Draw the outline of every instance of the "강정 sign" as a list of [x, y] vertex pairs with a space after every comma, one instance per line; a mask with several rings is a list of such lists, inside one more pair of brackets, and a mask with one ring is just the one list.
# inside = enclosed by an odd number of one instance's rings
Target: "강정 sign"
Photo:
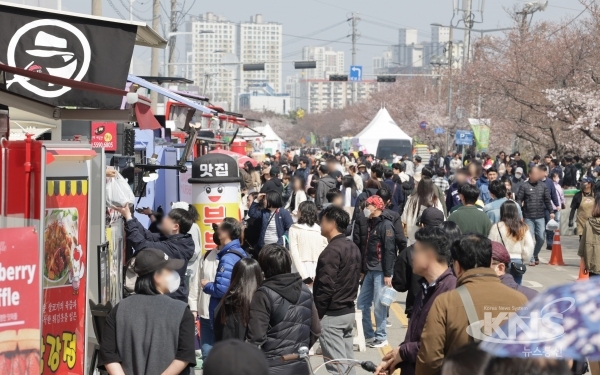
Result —
[[[73, 16], [61, 15], [47, 12], [0, 5], [0, 62], [7, 65], [53, 76], [98, 84], [121, 89], [124, 88], [131, 59], [137, 30], [137, 26]], [[120, 109], [122, 99], [116, 96], [78, 90], [6, 73], [6, 86], [9, 91], [56, 106], [71, 106], [107, 109]]]

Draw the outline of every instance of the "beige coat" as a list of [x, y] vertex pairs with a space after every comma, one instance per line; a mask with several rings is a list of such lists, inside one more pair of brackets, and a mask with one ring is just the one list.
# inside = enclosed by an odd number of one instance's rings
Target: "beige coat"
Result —
[[578, 255], [583, 259], [585, 266], [588, 271], [596, 274], [600, 272], [600, 218], [592, 217], [587, 220], [583, 229], [583, 233], [579, 245]]
[[[417, 356], [416, 375], [432, 375], [439, 374], [445, 357], [457, 349], [473, 341], [472, 337], [468, 336], [467, 329], [469, 322], [461, 299], [457, 290], [452, 290], [438, 296], [433, 303], [428, 315], [421, 337], [421, 345]], [[465, 285], [470, 293], [478, 315], [481, 321], [485, 318], [485, 313], [491, 313], [491, 317], [496, 318], [501, 312], [514, 312], [516, 308], [525, 305], [528, 301], [525, 295], [502, 284], [492, 268], [476, 268], [467, 271], [460, 276], [457, 281], [457, 286]]]

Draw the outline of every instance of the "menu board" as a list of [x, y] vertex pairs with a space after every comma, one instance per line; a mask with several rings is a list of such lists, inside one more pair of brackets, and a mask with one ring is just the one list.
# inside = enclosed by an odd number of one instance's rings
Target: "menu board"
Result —
[[87, 260], [88, 194], [88, 179], [82, 179], [48, 178], [47, 185], [46, 207], [44, 221], [44, 262], [42, 271], [43, 289], [43, 301], [42, 310], [43, 316], [42, 339], [42, 374], [84, 374], [86, 304], [87, 300], [86, 292], [87, 288], [86, 271]]
[[0, 375], [40, 374], [40, 314], [40, 300], [41, 296], [40, 279], [40, 259], [37, 233], [33, 227], [14, 228], [0, 229]]

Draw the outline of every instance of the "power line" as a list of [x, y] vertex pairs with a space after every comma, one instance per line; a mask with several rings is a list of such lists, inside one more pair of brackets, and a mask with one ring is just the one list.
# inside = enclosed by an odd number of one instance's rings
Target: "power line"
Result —
[[[287, 34], [281, 34], [284, 36], [298, 38], [310, 40], [326, 42], [333, 43], [348, 44], [352, 44], [352, 42], [341, 42], [334, 40], [330, 40], [315, 38], [305, 37]], [[391, 45], [395, 45], [393, 44], [378, 44], [360, 43], [356, 43], [356, 45], [373, 46], [377, 46], [388, 47]]]
[[565, 25], [556, 30], [547, 37], [549, 38], [558, 32], [569, 26], [572, 23], [584, 13], [587, 9], [587, 8], [581, 11], [581, 12]]
[[[315, 46], [317, 47], [322, 47], [338, 41], [347, 38], [347, 36], [345, 36], [332, 41], [325, 42], [317, 45]], [[299, 50], [294, 51], [296, 52], [289, 52], [282, 56], [284, 58], [288, 58], [292, 56], [294, 56], [303, 52], [303, 49]]]
[[114, 10], [121, 19], [126, 19], [120, 12], [111, 0], [107, 0], [112, 9]]
[[[398, 26], [401, 28], [412, 28], [405, 25], [395, 23], [395, 22], [391, 21], [378, 17], [370, 15], [364, 13], [360, 13], [359, 12], [360, 16], [367, 17], [381, 21], [394, 25]], [[353, 10], [335, 5], [324, 1], [322, 0], [313, 0], [313, 1], [346, 11], [353, 12]], [[428, 32], [417, 29], [419, 31], [426, 34], [427, 35], [431, 35]]]
[[[345, 20], [335, 24], [304, 35], [303, 37], [310, 37], [334, 28], [345, 23], [346, 22]], [[284, 45], [288, 45], [302, 40], [302, 38], [296, 38], [298, 39], [288, 41], [282, 44]]]

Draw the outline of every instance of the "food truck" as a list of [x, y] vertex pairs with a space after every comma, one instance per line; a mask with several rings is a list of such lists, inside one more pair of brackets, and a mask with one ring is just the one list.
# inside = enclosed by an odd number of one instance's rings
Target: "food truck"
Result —
[[[50, 120], [59, 128], [62, 120], [89, 120], [104, 123], [134, 123], [145, 130], [161, 128], [152, 113], [150, 100], [124, 89], [134, 45], [164, 48], [167, 42], [144, 23], [109, 19], [0, 2], [0, 63], [0, 87], [0, 255], [0, 374], [86, 374], [94, 372], [97, 350], [95, 304], [117, 303], [121, 291], [117, 292], [121, 266], [117, 251], [112, 252], [107, 244], [104, 192], [106, 163], [103, 146], [110, 145], [114, 135], [113, 126], [98, 124], [94, 130], [98, 142], [77, 138], [67, 142], [44, 136], [45, 131], [36, 131], [36, 121], [29, 121], [17, 138], [11, 129], [28, 120], [25, 114]], [[12, 110], [19, 110], [24, 119], [11, 121]]]

